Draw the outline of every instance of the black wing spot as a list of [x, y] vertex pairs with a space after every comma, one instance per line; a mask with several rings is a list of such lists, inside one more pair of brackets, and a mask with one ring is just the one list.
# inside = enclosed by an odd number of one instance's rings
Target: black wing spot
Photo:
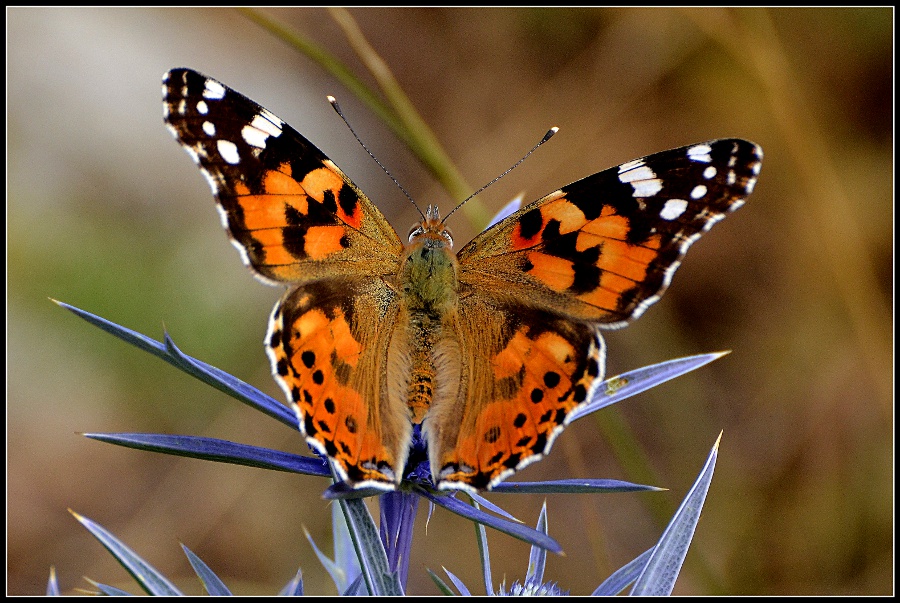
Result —
[[574, 389], [573, 400], [578, 403], [584, 402], [587, 396], [587, 390], [583, 384], [578, 384]]
[[306, 415], [304, 418], [304, 422], [305, 432], [308, 437], [314, 437], [318, 431], [314, 423], [311, 415]]
[[337, 210], [337, 201], [332, 190], [327, 189], [323, 191], [323, 197], [322, 204], [327, 211], [332, 214], [335, 214]]
[[517, 467], [521, 459], [521, 453], [514, 453], [502, 463], [508, 468], [513, 469]]
[[557, 386], [560, 382], [560, 376], [557, 372], [549, 371], [544, 375], [543, 379], [546, 386], [551, 389]]
[[338, 194], [338, 203], [346, 215], [351, 216], [353, 215], [358, 205], [359, 201], [358, 197], [351, 187], [346, 184], [344, 184], [341, 188]]
[[555, 239], [560, 236], [560, 229], [561, 223], [558, 219], [553, 219], [548, 221], [541, 235], [542, 240], [546, 242], [546, 241]]
[[325, 444], [326, 454], [331, 457], [334, 458], [338, 456], [338, 450], [332, 440], [327, 440], [323, 443]]
[[543, 224], [543, 218], [540, 209], [536, 208], [524, 214], [519, 218], [520, 236], [524, 239], [530, 239], [539, 233]]

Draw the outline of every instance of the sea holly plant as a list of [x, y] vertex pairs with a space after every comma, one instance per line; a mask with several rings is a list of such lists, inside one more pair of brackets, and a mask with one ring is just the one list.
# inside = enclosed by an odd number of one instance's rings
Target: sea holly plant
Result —
[[[333, 530], [335, 539], [335, 560], [327, 559], [311, 540], [313, 547], [341, 594], [403, 594], [407, 586], [413, 527], [420, 500], [427, 500], [432, 511], [436, 506], [475, 522], [488, 593], [531, 594], [562, 592], [553, 585], [543, 584], [543, 567], [547, 552], [562, 553], [561, 545], [549, 535], [546, 510], [542, 512], [537, 528], [530, 528], [478, 494], [439, 491], [432, 484], [423, 440], [417, 431], [402, 483], [395, 492], [349, 488], [344, 482], [335, 482], [327, 458], [305, 456], [218, 439], [186, 435], [135, 433], [85, 433], [85, 437], [130, 448], [332, 479], [331, 485], [324, 488], [323, 497], [334, 500]], [[670, 593], [696, 526], [714, 466], [718, 441], [702, 473], [657, 545], [609, 577], [594, 594], [615, 594], [636, 580], [633, 594]], [[296, 416], [286, 406], [233, 376], [183, 353], [166, 333], [162, 343], [63, 302], [55, 302], [90, 323], [147, 352], [299, 432]], [[598, 387], [593, 398], [571, 418], [579, 418], [700, 367], [724, 355], [712, 353], [666, 361], [612, 377]], [[489, 559], [485, 526], [533, 544], [526, 581], [495, 591], [490, 582]], [[98, 524], [73, 512], [77, 519], [114, 555], [147, 594], [180, 594], [173, 584]], [[595, 493], [652, 491], [660, 488], [616, 480], [583, 478], [530, 482], [504, 481], [493, 488], [492, 493]], [[190, 562], [209, 594], [228, 594], [228, 588], [193, 552], [184, 547]], [[363, 500], [366, 496], [379, 496], [380, 520], [377, 527]], [[299, 572], [283, 588], [282, 594], [303, 593], [302, 578]], [[116, 589], [93, 582], [99, 592], [113, 595]], [[452, 582], [463, 595], [470, 591], [448, 572]], [[59, 592], [52, 572], [47, 592]], [[436, 580], [442, 590], [449, 587]]]

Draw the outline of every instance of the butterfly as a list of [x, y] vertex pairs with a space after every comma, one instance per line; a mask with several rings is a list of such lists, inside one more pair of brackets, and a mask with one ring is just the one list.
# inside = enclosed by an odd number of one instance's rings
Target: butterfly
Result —
[[439, 489], [487, 490], [547, 453], [575, 410], [588, 403], [604, 376], [605, 346], [600, 330], [622, 327], [659, 299], [690, 245], [752, 192], [760, 171], [763, 150], [756, 144], [738, 139], [714, 140], [658, 153], [591, 175], [543, 197], [494, 224], [454, 253], [452, 237], [436, 206], [429, 206], [404, 242], [366, 195], [321, 151], [273, 113], [217, 81], [187, 68], [169, 70], [163, 79], [164, 122], [205, 175], [216, 198], [224, 225], [245, 263], [264, 281], [289, 287], [272, 312], [265, 343], [275, 377], [295, 410], [309, 446], [332, 461], [338, 476], [352, 486], [392, 490], [401, 482], [415, 424], [426, 440], [431, 478]]

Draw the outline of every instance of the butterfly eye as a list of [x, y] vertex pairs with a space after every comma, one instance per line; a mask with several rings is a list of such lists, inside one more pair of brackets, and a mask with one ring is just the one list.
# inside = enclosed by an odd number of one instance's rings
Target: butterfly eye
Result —
[[408, 240], [411, 244], [414, 238], [424, 233], [424, 228], [420, 225], [414, 225], [410, 230], [408, 236]]

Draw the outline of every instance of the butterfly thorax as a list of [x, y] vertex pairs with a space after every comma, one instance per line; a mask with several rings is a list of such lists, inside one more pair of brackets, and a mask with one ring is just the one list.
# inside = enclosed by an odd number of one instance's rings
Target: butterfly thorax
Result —
[[398, 277], [398, 286], [401, 303], [400, 321], [404, 331], [409, 371], [406, 398], [413, 422], [421, 423], [433, 399], [437, 380], [441, 378], [436, 367], [436, 355], [442, 344], [453, 331], [458, 301], [457, 261], [452, 249], [452, 239], [450, 233], [440, 221], [437, 207], [429, 207], [425, 219], [410, 230], [410, 244], [405, 248]]
[[457, 261], [452, 249], [452, 238], [447, 228], [440, 222], [437, 208], [429, 207], [425, 219], [411, 229], [408, 246], [404, 250], [399, 277], [399, 283], [406, 306], [412, 311], [440, 316], [456, 307], [458, 282], [457, 277]]

